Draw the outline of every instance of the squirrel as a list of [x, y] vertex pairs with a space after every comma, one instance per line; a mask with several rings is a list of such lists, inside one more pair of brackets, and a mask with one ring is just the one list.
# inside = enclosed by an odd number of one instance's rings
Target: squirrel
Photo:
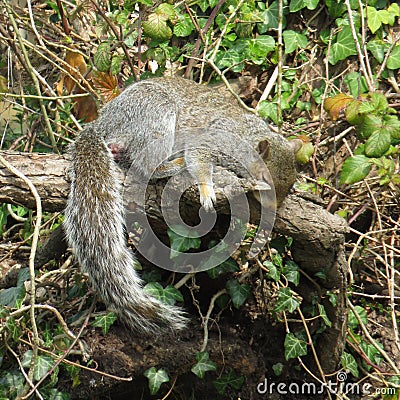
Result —
[[[283, 200], [296, 177], [293, 146], [282, 136], [270, 131], [267, 124], [260, 118], [244, 110], [233, 98], [229, 101], [226, 96], [215, 89], [178, 77], [161, 77], [137, 82], [129, 86], [118, 96], [104, 106], [98, 119], [86, 125], [69, 149], [72, 156], [71, 187], [65, 213], [64, 226], [67, 240], [83, 270], [88, 274], [91, 284], [109, 308], [113, 310], [126, 325], [134, 330], [145, 333], [163, 332], [167, 329], [178, 331], [187, 325], [188, 320], [182, 309], [162, 303], [143, 290], [143, 283], [134, 267], [137, 262], [132, 252], [127, 248], [124, 221], [124, 208], [122, 196], [122, 184], [119, 174], [120, 169], [126, 170], [134, 165], [136, 172], [146, 178], [167, 176], [177, 169], [186, 168], [196, 180], [200, 195], [200, 203], [207, 211], [211, 211], [216, 200], [212, 177], [215, 160], [211, 155], [230, 148], [237, 157], [248, 157], [241, 153], [240, 138], [251, 132], [258, 141], [264, 140], [258, 150], [274, 177], [278, 204]], [[256, 178], [255, 189], [266, 189], [270, 187], [259, 170], [250, 171]], [[189, 137], [188, 143], [182, 147], [181, 141]], [[209, 135], [205, 140], [199, 133]], [[199, 148], [197, 140], [204, 141]], [[180, 151], [179, 158], [173, 155]]]

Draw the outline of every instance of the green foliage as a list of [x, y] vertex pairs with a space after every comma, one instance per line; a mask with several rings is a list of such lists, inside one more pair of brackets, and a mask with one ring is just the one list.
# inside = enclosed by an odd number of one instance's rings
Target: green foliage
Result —
[[351, 184], [362, 180], [370, 173], [373, 164], [377, 166], [380, 177], [380, 184], [383, 185], [392, 182], [397, 183], [400, 178], [399, 174], [395, 174], [394, 157], [398, 155], [398, 150], [395, 146], [400, 143], [400, 120], [394, 115], [397, 111], [390, 107], [386, 98], [383, 94], [377, 93], [369, 93], [360, 99], [354, 98], [341, 94], [332, 97], [325, 102], [325, 108], [335, 120], [341, 110], [345, 111], [346, 120], [351, 124], [356, 126], [356, 131], [362, 143], [355, 151], [355, 155], [346, 159], [342, 168], [340, 180], [340, 184]]
[[290, 332], [286, 334], [284, 345], [285, 351], [285, 359], [287, 360], [298, 357], [303, 356], [307, 354], [307, 343], [303, 340], [296, 337], [293, 333]]
[[177, 301], [179, 302], [183, 302], [183, 297], [179, 290], [169, 284], [166, 288], [163, 288], [161, 284], [157, 282], [151, 282], [146, 284], [144, 288], [145, 291], [152, 296], [160, 300], [166, 304], [170, 305], [174, 305]]
[[292, 292], [290, 288], [286, 287], [282, 287], [284, 288], [279, 288], [278, 293], [278, 300], [275, 306], [274, 311], [277, 312], [287, 311], [291, 312], [295, 311], [300, 304], [300, 301], [296, 298], [295, 293]]
[[235, 308], [240, 308], [245, 302], [251, 293], [251, 286], [245, 283], [241, 284], [236, 280], [231, 280], [226, 283], [226, 288], [232, 300], [232, 302]]
[[158, 369], [158, 370], [154, 367], [150, 368], [144, 372], [144, 376], [148, 379], [148, 384], [150, 392], [151, 395], [155, 395], [159, 390], [162, 384], [166, 382], [169, 382], [170, 379], [167, 373], [164, 369]]
[[29, 268], [21, 268], [18, 274], [17, 282], [16, 286], [0, 290], [0, 305], [10, 307], [14, 307], [19, 308], [22, 304], [22, 302], [25, 296], [25, 287], [24, 282], [30, 279]]
[[196, 358], [197, 362], [191, 369], [192, 372], [197, 376], [202, 379], [204, 378], [206, 372], [209, 371], [215, 371], [216, 369], [216, 364], [209, 359], [209, 353], [207, 352], [197, 352], [196, 354]]
[[350, 372], [353, 376], [357, 378], [359, 375], [358, 367], [357, 363], [355, 359], [350, 353], [344, 352], [343, 353], [341, 357], [341, 363], [344, 369]]
[[110, 328], [117, 319], [117, 315], [116, 314], [112, 312], [108, 312], [108, 313], [102, 315], [96, 316], [94, 321], [93, 324], [94, 327], [98, 327], [102, 329], [103, 336], [107, 334]]
[[[39, 354], [35, 360], [34, 371], [34, 375], [33, 377], [35, 381], [38, 381], [46, 375], [52, 369], [54, 365], [54, 360], [50, 356], [44, 355]], [[32, 350], [27, 350], [23, 356], [22, 361], [22, 366], [25, 368], [29, 368], [31, 363], [33, 354]]]
[[222, 395], [224, 394], [228, 386], [229, 386], [236, 390], [240, 390], [244, 382], [244, 376], [238, 375], [232, 370], [230, 370], [230, 371], [224, 374], [220, 377], [213, 381], [213, 385], [214, 385], [218, 393]]
[[172, 259], [178, 257], [180, 253], [182, 253], [192, 249], [198, 249], [201, 244], [201, 240], [196, 233], [194, 234], [188, 230], [186, 230], [181, 226], [177, 227], [169, 228], [167, 232], [170, 240], [170, 245], [171, 251], [170, 258]]

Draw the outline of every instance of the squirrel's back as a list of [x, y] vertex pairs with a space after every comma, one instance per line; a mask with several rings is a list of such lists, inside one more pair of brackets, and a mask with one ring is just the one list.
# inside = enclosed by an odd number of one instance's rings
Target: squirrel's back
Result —
[[[293, 153], [285, 140], [281, 136], [270, 131], [266, 123], [259, 118], [243, 110], [233, 98], [230, 103], [226, 96], [211, 88], [180, 78], [157, 78], [132, 84], [116, 98], [104, 106], [99, 119], [87, 125], [71, 147], [72, 160], [71, 189], [66, 208], [64, 225], [68, 241], [84, 271], [88, 274], [93, 286], [104, 300], [131, 328], [150, 333], [166, 327], [176, 330], [183, 328], [187, 321], [180, 309], [164, 304], [143, 291], [143, 283], [134, 268], [136, 260], [131, 251], [127, 248], [124, 230], [124, 210], [117, 162], [126, 169], [133, 163], [137, 173], [149, 178], [155, 169], [172, 155], [176, 148], [176, 143], [189, 136], [200, 142], [208, 142], [209, 148], [218, 152], [227, 151], [239, 159], [247, 158], [241, 147], [242, 138], [253, 137], [255, 147], [260, 140], [267, 139], [274, 143], [276, 161], [267, 166], [273, 170], [284, 195], [293, 183], [295, 174]], [[205, 194], [210, 197], [207, 204], [212, 208], [213, 192], [207, 179], [204, 186], [210, 190]], [[207, 167], [205, 172], [212, 175], [212, 166], [207, 166], [206, 160], [199, 160]], [[284, 158], [286, 163], [279, 166]]]

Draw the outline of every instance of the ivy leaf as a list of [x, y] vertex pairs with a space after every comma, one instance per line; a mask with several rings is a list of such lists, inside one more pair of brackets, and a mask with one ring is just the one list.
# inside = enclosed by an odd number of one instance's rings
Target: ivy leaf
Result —
[[29, 268], [21, 268], [18, 273], [17, 282], [17, 286], [4, 289], [0, 290], [0, 305], [1, 305], [13, 308], [15, 307], [19, 307], [25, 297], [26, 292], [24, 282], [30, 279], [30, 275]]
[[352, 55], [356, 55], [357, 53], [356, 48], [353, 37], [351, 32], [351, 28], [348, 26], [344, 26], [342, 30], [337, 34], [336, 42], [332, 45], [330, 53], [328, 58], [330, 63], [334, 65], [339, 61], [343, 60]]
[[145, 285], [143, 289], [147, 294], [160, 300], [163, 296], [164, 289], [160, 283], [156, 282], [149, 282], [149, 283]]
[[308, 43], [307, 36], [301, 33], [296, 32], [292, 30], [286, 30], [283, 32], [283, 36], [285, 47], [285, 54], [288, 54], [298, 49], [298, 48], [302, 49], [306, 47]]
[[[34, 371], [34, 381], [38, 381], [44, 377], [51, 369], [54, 365], [54, 361], [51, 356], [43, 355], [38, 355], [35, 360]], [[29, 369], [33, 354], [32, 350], [29, 350], [24, 353], [22, 360], [22, 366]]]
[[174, 27], [174, 34], [178, 37], [186, 37], [190, 35], [194, 29], [194, 26], [188, 14], [183, 14], [185, 15], [179, 15], [179, 19], [175, 26]]
[[94, 64], [98, 71], [102, 72], [106, 72], [110, 69], [111, 63], [111, 53], [110, 44], [107, 42], [102, 42], [98, 47], [96, 52], [94, 55], [93, 60]]
[[288, 287], [283, 287], [285, 288], [280, 288], [278, 291], [278, 299], [274, 309], [275, 312], [287, 311], [292, 312], [300, 305], [300, 302], [294, 297], [290, 288]]
[[191, 369], [192, 372], [200, 378], [203, 379], [207, 371], [215, 371], [216, 369], [216, 364], [209, 359], [209, 353], [207, 352], [197, 352], [196, 355], [197, 362]]
[[105, 335], [108, 333], [109, 329], [117, 319], [117, 315], [116, 314], [112, 312], [108, 312], [107, 314], [101, 315], [95, 317], [95, 321], [93, 322], [93, 326], [101, 328], [102, 330], [103, 335]]
[[320, 316], [323, 320], [325, 324], [329, 327], [333, 326], [332, 325], [332, 323], [329, 319], [326, 313], [326, 311], [323, 305], [322, 304], [318, 304], [318, 307]]
[[148, 384], [150, 391], [151, 395], [155, 395], [158, 391], [163, 383], [168, 382], [170, 379], [167, 373], [164, 369], [160, 369], [158, 370], [154, 367], [150, 368], [144, 372], [144, 376], [148, 379]]
[[340, 184], [350, 184], [361, 181], [367, 176], [371, 169], [371, 162], [369, 158], [364, 155], [356, 155], [346, 159], [343, 165], [342, 170], [340, 176]]
[[393, 49], [387, 60], [387, 65], [386, 63], [387, 68], [392, 70], [399, 69], [400, 67], [400, 45], [396, 45]]
[[382, 20], [380, 14], [380, 13], [376, 8], [371, 6], [367, 6], [367, 20], [368, 26], [372, 33], [374, 33], [380, 28], [382, 24]]
[[193, 237], [194, 235], [189, 231], [185, 231], [180, 228], [182, 227], [176, 227], [173, 229], [169, 227], [167, 232], [170, 240], [171, 250], [170, 258], [176, 258], [181, 253], [191, 249], [198, 249], [201, 244], [201, 239], [198, 237]]
[[282, 273], [286, 278], [289, 282], [293, 283], [296, 287], [299, 284], [300, 276], [298, 269], [298, 266], [294, 261], [290, 260], [288, 261], [287, 261], [282, 269]]
[[[355, 329], [359, 324], [358, 320], [354, 314], [352, 310], [349, 310], [348, 317], [348, 326], [353, 329]], [[367, 314], [365, 309], [360, 306], [355, 306], [356, 311], [361, 320], [364, 324], [368, 324], [368, 319]]]
[[350, 372], [353, 376], [357, 378], [359, 374], [357, 363], [354, 357], [350, 354], [344, 351], [341, 357], [341, 363], [342, 365], [345, 370]]
[[305, 355], [307, 354], [307, 343], [304, 341], [297, 338], [293, 333], [290, 332], [286, 335], [284, 344], [285, 352], [285, 359], [287, 360]]
[[345, 76], [344, 81], [347, 85], [349, 89], [351, 96], [356, 97], [363, 93], [367, 93], [368, 91], [368, 87], [365, 78], [359, 74], [361, 73], [356, 72], [351, 72]]
[[367, 51], [368, 49], [379, 63], [382, 63], [387, 52], [391, 44], [387, 43], [386, 43], [381, 40], [372, 40], [367, 43]]
[[244, 376], [240, 375], [236, 375], [234, 371], [230, 370], [228, 373], [213, 381], [213, 384], [220, 395], [224, 394], [227, 387], [230, 386], [236, 390], [240, 390], [244, 382]]
[[231, 296], [232, 302], [235, 308], [239, 309], [244, 303], [251, 293], [251, 288], [248, 284], [244, 283], [245, 284], [241, 284], [236, 280], [235, 279], [228, 281], [226, 284], [226, 288], [228, 292], [229, 295]]
[[279, 281], [280, 277], [280, 271], [276, 265], [272, 262], [268, 260], [266, 260], [262, 265], [268, 269], [267, 277], [272, 279], [275, 281]]
[[310, 10], [314, 10], [317, 6], [319, 2], [319, 0], [291, 0], [289, 8], [291, 13], [296, 12], [306, 7]]
[[267, 100], [263, 100], [258, 104], [257, 109], [258, 112], [261, 117], [271, 119], [276, 125], [280, 125], [279, 124], [277, 109], [277, 104], [273, 102]]
[[214, 279], [225, 273], [230, 272], [235, 272], [239, 270], [239, 267], [237, 263], [234, 259], [230, 258], [229, 259], [225, 261], [219, 265], [211, 269], [207, 270], [207, 273], [211, 279]]
[[163, 291], [164, 296], [163, 297], [163, 302], [170, 305], [175, 305], [176, 302], [183, 302], [183, 297], [180, 291], [173, 286], [172, 285], [168, 285]]
[[[262, 34], [266, 32], [270, 29], [277, 29], [278, 27], [278, 20], [279, 22], [278, 11], [279, 7], [278, 5], [278, 1], [273, 1], [267, 9], [261, 13], [261, 17], [263, 18], [263, 23], [258, 24], [258, 31], [261, 35]], [[286, 26], [286, 19], [284, 15], [283, 18], [283, 26]]]

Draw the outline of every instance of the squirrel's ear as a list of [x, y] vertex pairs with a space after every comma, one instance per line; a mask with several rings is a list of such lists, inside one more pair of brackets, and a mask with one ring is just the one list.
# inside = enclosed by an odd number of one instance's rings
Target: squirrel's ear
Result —
[[267, 140], [263, 140], [258, 143], [257, 150], [260, 156], [264, 161], [268, 159], [270, 154], [270, 146], [268, 141]]

